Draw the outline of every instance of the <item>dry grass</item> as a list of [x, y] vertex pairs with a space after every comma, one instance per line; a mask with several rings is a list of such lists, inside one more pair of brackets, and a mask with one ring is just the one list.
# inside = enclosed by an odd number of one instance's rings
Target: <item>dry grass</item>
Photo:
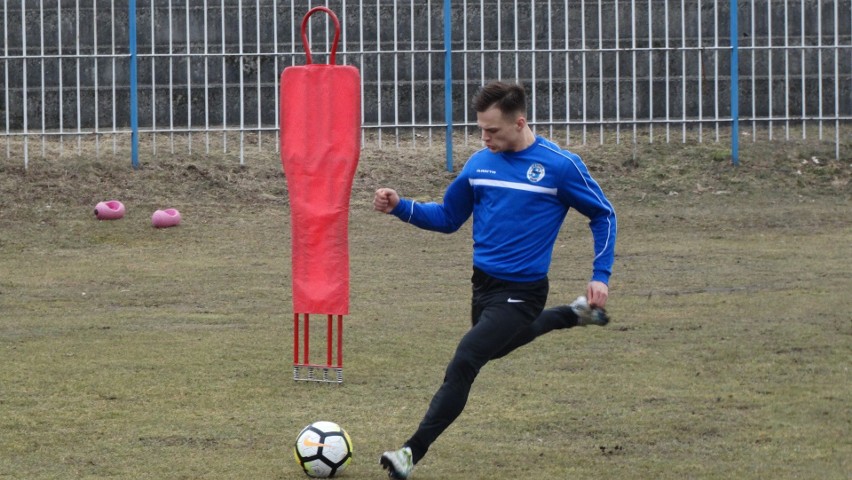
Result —
[[[422, 198], [437, 198], [453, 175], [443, 170], [442, 146], [430, 149], [364, 150], [356, 180], [351, 218], [352, 314], [346, 319], [346, 383], [340, 387], [292, 382], [289, 233], [285, 183], [274, 154], [256, 154], [242, 167], [223, 157], [143, 158], [143, 170], [131, 171], [125, 157], [93, 160], [87, 156], [31, 160], [26, 171], [16, 159], [0, 161], [0, 470], [0, 478], [198, 478], [303, 479], [288, 449], [300, 428], [318, 418], [339, 421], [353, 437], [356, 458], [343, 478], [381, 479], [377, 455], [403, 441], [416, 426], [468, 321], [469, 229], [449, 236], [420, 231], [368, 210], [372, 189], [385, 184]], [[833, 143], [744, 144], [742, 167], [733, 170], [718, 144], [577, 146], [619, 210], [620, 236], [610, 309], [615, 321], [608, 327], [557, 332], [483, 369], [463, 417], [442, 436], [415, 472], [415, 479], [626, 478], [847, 479], [852, 471], [850, 389], [852, 213], [850, 144], [844, 144], [840, 161], [832, 160]], [[582, 218], [571, 214], [557, 245], [551, 277], [551, 304], [573, 299], [583, 287], [589, 270], [589, 237]], [[110, 196], [124, 200], [129, 212], [121, 221], [96, 222], [91, 215], [93, 204]], [[180, 208], [185, 221], [178, 229], [150, 229], [151, 211], [168, 206]]]

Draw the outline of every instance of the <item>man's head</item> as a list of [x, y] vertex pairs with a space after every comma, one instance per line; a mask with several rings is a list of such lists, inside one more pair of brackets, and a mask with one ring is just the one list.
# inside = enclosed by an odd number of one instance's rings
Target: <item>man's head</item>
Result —
[[508, 151], [519, 151], [529, 146], [530, 140], [534, 138], [526, 123], [526, 97], [524, 89], [521, 85], [501, 82], [492, 82], [482, 87], [473, 97], [472, 105], [477, 113], [477, 122], [482, 132], [482, 139], [486, 147], [493, 152]]

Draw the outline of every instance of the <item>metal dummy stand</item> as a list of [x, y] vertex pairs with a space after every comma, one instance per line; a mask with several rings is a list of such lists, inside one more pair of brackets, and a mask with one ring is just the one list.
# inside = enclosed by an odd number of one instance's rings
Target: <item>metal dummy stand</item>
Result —
[[[326, 353], [326, 364], [315, 364], [310, 362], [310, 314], [306, 314], [294, 313], [294, 380], [299, 381], [334, 382], [335, 380], [329, 378], [329, 373], [333, 370], [336, 374], [336, 383], [343, 383], [343, 315], [337, 315], [336, 363], [334, 363], [334, 315], [327, 315]], [[302, 346], [302, 358], [300, 362], [300, 342]], [[300, 315], [302, 315], [302, 327], [300, 331]], [[320, 376], [315, 375], [317, 371], [322, 371]]]

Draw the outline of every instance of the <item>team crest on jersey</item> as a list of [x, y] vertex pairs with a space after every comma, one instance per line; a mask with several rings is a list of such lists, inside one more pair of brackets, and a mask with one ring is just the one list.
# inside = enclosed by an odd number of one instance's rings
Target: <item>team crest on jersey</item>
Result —
[[533, 163], [529, 168], [527, 172], [527, 176], [528, 180], [534, 183], [538, 182], [544, 178], [545, 174], [545, 169], [542, 164], [537, 163]]

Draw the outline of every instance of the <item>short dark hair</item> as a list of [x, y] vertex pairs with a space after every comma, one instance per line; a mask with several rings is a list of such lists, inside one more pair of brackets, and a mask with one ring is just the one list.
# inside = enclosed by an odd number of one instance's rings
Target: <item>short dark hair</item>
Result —
[[519, 84], [494, 81], [483, 86], [474, 96], [472, 100], [472, 105], [476, 112], [483, 112], [495, 105], [504, 115], [510, 115], [516, 113], [526, 115], [526, 96], [524, 87]]

